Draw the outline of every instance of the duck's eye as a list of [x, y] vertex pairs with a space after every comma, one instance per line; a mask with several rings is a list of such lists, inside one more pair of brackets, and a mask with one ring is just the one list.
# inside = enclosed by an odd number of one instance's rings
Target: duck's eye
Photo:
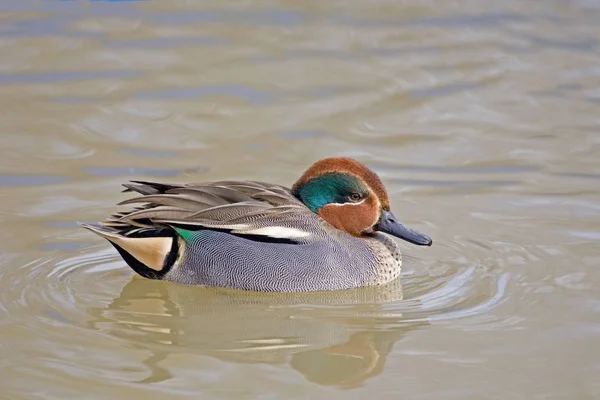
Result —
[[359, 193], [353, 193], [349, 196], [351, 201], [357, 202], [361, 200], [362, 198], [361, 194]]

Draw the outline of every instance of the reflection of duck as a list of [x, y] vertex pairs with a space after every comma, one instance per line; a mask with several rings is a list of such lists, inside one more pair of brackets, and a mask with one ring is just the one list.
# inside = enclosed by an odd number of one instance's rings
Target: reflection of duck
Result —
[[281, 294], [277, 293], [259, 293], [217, 288], [185, 286], [143, 279], [133, 279], [124, 288], [121, 294], [108, 307], [94, 312], [104, 329], [109, 326], [112, 334], [151, 349], [153, 354], [145, 363], [153, 370], [147, 381], [159, 381], [171, 378], [168, 371], [159, 364], [172, 353], [197, 353], [236, 363], [289, 364], [309, 380], [320, 384], [347, 387], [359, 386], [364, 380], [381, 372], [393, 344], [406, 332], [424, 326], [424, 321], [390, 329], [401, 318], [401, 314], [383, 310], [384, 304], [400, 300], [403, 294], [398, 279], [389, 285], [330, 292]]
[[290, 365], [304, 375], [308, 380], [325, 385], [335, 385], [349, 388], [358, 386], [368, 378], [379, 374], [383, 369], [387, 355], [391, 349], [395, 339], [401, 333], [394, 333], [394, 339], [380, 337], [381, 341], [377, 341], [375, 337], [380, 336], [382, 332], [369, 331], [371, 332], [357, 332], [351, 335], [347, 342], [320, 350], [309, 351], [293, 355]]
[[130, 266], [142, 276], [189, 284], [198, 284], [258, 291], [297, 292], [344, 289], [388, 283], [399, 276], [401, 263], [399, 248], [386, 233], [419, 245], [431, 245], [431, 238], [407, 228], [396, 220], [390, 209], [387, 193], [379, 177], [364, 165], [350, 158], [327, 158], [317, 162], [304, 173], [291, 189], [275, 184], [245, 181], [229, 181], [186, 185], [138, 182], [123, 185], [142, 195], [121, 204], [143, 203], [142, 207], [114, 215], [101, 225], [82, 225], [111, 242]]

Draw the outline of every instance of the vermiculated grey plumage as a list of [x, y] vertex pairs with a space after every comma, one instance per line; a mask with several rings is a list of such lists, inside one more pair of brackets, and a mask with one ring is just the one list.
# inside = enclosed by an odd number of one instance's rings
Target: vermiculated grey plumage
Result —
[[[135, 237], [170, 234], [178, 240], [177, 253], [172, 258], [173, 264], [160, 278], [187, 284], [199, 284], [262, 291], [306, 291], [342, 289], [386, 283], [396, 278], [400, 272], [400, 254], [394, 241], [385, 234], [376, 232], [359, 238], [334, 228], [292, 195], [290, 189], [277, 185], [253, 181], [224, 181], [209, 183], [181, 185], [136, 181], [125, 185], [128, 191], [134, 191], [142, 195], [124, 201], [119, 204], [141, 204], [131, 211], [116, 213], [104, 222], [102, 228], [123, 236]], [[186, 242], [176, 232], [177, 227], [196, 231]]]

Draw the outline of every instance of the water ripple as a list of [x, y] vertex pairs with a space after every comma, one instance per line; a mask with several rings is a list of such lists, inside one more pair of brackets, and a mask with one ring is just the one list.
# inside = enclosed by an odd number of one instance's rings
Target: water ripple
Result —
[[0, 174], [0, 186], [29, 186], [49, 184], [64, 182], [70, 178], [65, 176], [53, 175], [20, 174]]
[[[457, 319], [470, 319], [488, 314], [506, 299], [507, 274], [502, 274], [496, 279], [489, 276], [482, 281], [481, 272], [473, 266], [464, 268], [460, 264], [443, 266], [445, 272], [436, 278], [409, 271], [403, 278], [387, 286], [334, 292], [290, 294], [254, 293], [226, 289], [193, 287], [131, 277], [132, 273], [110, 247], [103, 245], [100, 251], [96, 246], [77, 249], [71, 258], [49, 258], [35, 261], [23, 266], [21, 271], [9, 271], [0, 276], [0, 280], [13, 282], [11, 292], [2, 296], [23, 299], [12, 307], [43, 307], [41, 312], [52, 321], [69, 324], [90, 321], [86, 329], [109, 331], [122, 340], [147, 346], [170, 346], [172, 351], [194, 351], [230, 361], [265, 361], [265, 351], [296, 354], [340, 345], [349, 339], [354, 331], [386, 326], [393, 331], [403, 331], [407, 326], [422, 327]], [[498, 329], [497, 322], [483, 319], [471, 328]], [[261, 338], [271, 338], [279, 344], [264, 347]], [[418, 258], [408, 257], [406, 262], [413, 265], [421, 262]], [[124, 287], [119, 295], [118, 287]]]
[[31, 84], [38, 83], [43, 83], [66, 82], [80, 80], [85, 80], [111, 78], [115, 79], [119, 78], [123, 79], [141, 76], [142, 72], [133, 70], [114, 70], [110, 71], [102, 70], [97, 71], [53, 71], [30, 73], [0, 73], [0, 84], [6, 85], [11, 84], [27, 83]]

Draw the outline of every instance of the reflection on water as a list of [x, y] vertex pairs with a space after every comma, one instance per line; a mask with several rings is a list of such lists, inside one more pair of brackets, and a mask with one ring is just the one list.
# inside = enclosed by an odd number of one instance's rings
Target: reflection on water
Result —
[[[600, 8], [596, 0], [411, 2], [407, 1], [249, 1], [236, 3], [175, 1], [0, 1], [0, 297], [0, 391], [6, 398], [265, 398], [519, 398], [572, 399], [600, 397], [599, 365], [600, 205], [599, 166]], [[332, 293], [281, 296], [191, 287], [137, 279], [107, 243], [78, 228], [75, 221], [98, 221], [115, 210], [123, 181], [137, 179], [191, 182], [249, 178], [290, 185], [314, 160], [331, 154], [357, 157], [378, 172], [387, 186], [395, 214], [411, 227], [430, 233], [436, 244], [425, 250], [401, 243], [405, 261], [400, 281], [387, 287]]]
[[144, 363], [150, 368], [150, 375], [143, 381], [154, 382], [172, 378], [168, 370], [160, 367], [160, 363], [172, 353], [195, 353], [215, 357], [225, 361], [243, 363], [289, 364], [309, 380], [320, 384], [353, 387], [360, 385], [364, 380], [381, 372], [391, 347], [407, 332], [427, 325], [427, 321], [417, 321], [406, 324], [397, 322], [403, 318], [401, 313], [382, 310], [381, 304], [402, 300], [402, 289], [399, 281], [381, 288], [367, 288], [330, 293], [288, 294], [265, 294], [213, 288], [200, 288], [133, 278], [123, 289], [121, 293], [107, 308], [90, 310], [90, 314], [97, 316], [91, 327], [102, 326], [104, 330], [140, 346], [147, 344], [162, 345], [154, 347], [152, 354]]

